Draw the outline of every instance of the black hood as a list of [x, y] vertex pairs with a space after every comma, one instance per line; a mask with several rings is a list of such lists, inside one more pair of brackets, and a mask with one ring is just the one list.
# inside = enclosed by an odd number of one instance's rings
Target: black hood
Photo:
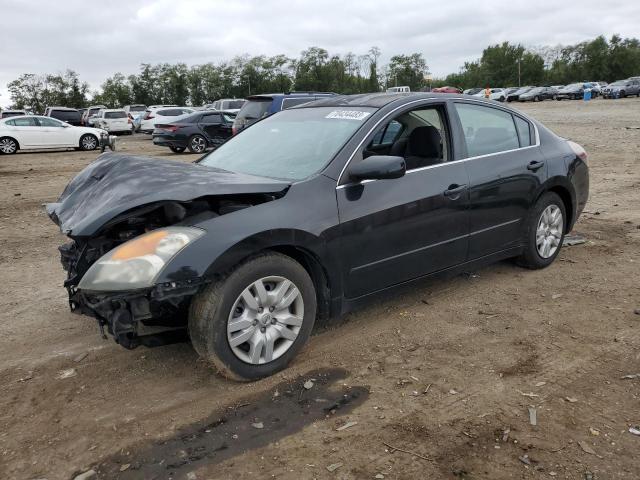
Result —
[[160, 201], [187, 201], [206, 196], [219, 195], [262, 193], [278, 193], [289, 187], [289, 182], [237, 173], [198, 165], [141, 156], [108, 153], [102, 155], [83, 170], [69, 183], [56, 203], [46, 204], [47, 213], [66, 235], [77, 237], [90, 236], [96, 233], [104, 224], [118, 215], [134, 208]]

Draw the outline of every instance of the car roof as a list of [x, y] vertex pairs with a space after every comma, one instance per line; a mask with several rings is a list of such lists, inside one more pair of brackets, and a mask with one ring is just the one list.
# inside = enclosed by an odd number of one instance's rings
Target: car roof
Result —
[[[425, 92], [403, 92], [391, 93], [381, 92], [377, 93], [332, 96], [318, 100], [297, 108], [308, 106], [336, 106], [369, 107], [380, 108], [394, 102], [401, 103], [419, 99], [444, 99], [448, 98], [469, 99], [469, 95], [449, 93]], [[493, 104], [493, 102], [487, 101], [488, 103]]]
[[124, 112], [124, 109], [118, 108], [116, 109], [101, 109], [105, 112]]
[[69, 107], [57, 106], [52, 106], [46, 108], [53, 110], [74, 111], [77, 111], [77, 109]]

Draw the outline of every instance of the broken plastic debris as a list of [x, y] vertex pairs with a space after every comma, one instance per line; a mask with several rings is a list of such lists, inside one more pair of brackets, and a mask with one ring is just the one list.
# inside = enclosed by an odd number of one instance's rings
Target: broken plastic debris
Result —
[[336, 427], [336, 431], [342, 431], [354, 426], [359, 422], [353, 421], [350, 422], [347, 422], [347, 423], [337, 428]]
[[537, 412], [535, 408], [531, 407], [528, 408], [529, 416], [529, 420], [531, 425], [536, 426], [537, 424]]
[[306, 381], [303, 386], [305, 387], [304, 388], [308, 390], [312, 388], [314, 386], [314, 382], [310, 380]]
[[563, 240], [563, 246], [573, 246], [586, 243], [586, 238], [581, 235], [575, 234], [573, 235], [565, 235], [564, 239]]
[[71, 369], [66, 369], [59, 372], [57, 376], [58, 379], [64, 379], [73, 377], [77, 375], [77, 371], [73, 368], [69, 368]]
[[640, 436], [640, 426], [635, 426], [637, 427], [630, 427], [628, 431], [634, 435]]

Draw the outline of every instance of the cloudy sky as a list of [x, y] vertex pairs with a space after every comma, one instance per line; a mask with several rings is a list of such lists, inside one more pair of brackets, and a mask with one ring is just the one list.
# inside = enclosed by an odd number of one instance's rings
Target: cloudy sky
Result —
[[72, 68], [95, 89], [113, 72], [136, 73], [140, 63], [179, 62], [194, 64], [227, 59], [242, 53], [271, 55], [280, 53], [295, 56], [308, 46], [321, 46], [333, 53], [365, 53], [373, 44], [381, 48], [384, 62], [393, 54], [419, 52], [424, 55], [431, 71], [437, 77], [457, 70], [464, 61], [478, 58], [486, 45], [507, 40], [530, 46], [575, 43], [598, 35], [618, 33], [624, 36], [640, 36], [640, 2], [627, 0], [537, 1], [497, 0], [486, 2], [460, 0], [456, 2], [413, 0], [104, 0], [0, 0], [0, 59], [0, 105], [7, 105], [9, 101], [6, 84], [23, 73], [57, 72]]

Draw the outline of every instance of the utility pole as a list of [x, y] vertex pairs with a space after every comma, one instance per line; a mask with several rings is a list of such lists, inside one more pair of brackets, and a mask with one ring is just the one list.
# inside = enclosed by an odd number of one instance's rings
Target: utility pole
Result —
[[522, 86], [521, 85], [521, 58], [517, 59], [518, 69], [518, 87]]

